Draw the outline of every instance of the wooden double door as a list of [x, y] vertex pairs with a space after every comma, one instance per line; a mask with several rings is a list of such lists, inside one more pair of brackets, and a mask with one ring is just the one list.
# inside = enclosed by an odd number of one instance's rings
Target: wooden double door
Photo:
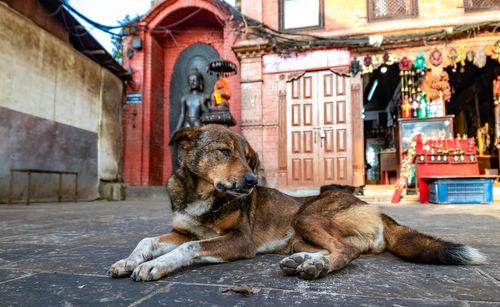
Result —
[[340, 76], [328, 70], [329, 71], [309, 72], [294, 80], [287, 83], [287, 181], [289, 186], [302, 187], [317, 187], [323, 185], [334, 184], [351, 185], [353, 172], [352, 165], [353, 150], [352, 141], [352, 127], [351, 112], [349, 78]]

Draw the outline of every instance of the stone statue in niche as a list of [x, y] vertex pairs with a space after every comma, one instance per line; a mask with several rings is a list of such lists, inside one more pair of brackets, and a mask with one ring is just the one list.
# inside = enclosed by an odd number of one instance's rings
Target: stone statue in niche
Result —
[[210, 95], [203, 92], [204, 84], [203, 76], [198, 70], [197, 68], [192, 68], [187, 77], [187, 81], [190, 92], [187, 94], [181, 97], [180, 106], [180, 112], [179, 119], [174, 132], [181, 128], [194, 126], [199, 127], [203, 125], [201, 118], [203, 114], [209, 112]]

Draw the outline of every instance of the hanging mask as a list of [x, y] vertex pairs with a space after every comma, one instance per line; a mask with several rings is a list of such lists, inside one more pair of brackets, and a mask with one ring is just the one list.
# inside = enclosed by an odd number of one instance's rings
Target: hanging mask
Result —
[[473, 50], [469, 50], [468, 52], [467, 50], [466, 57], [467, 61], [469, 62], [473, 62], [474, 58], [474, 52]]
[[412, 66], [412, 63], [406, 56], [402, 58], [399, 64], [399, 69], [402, 71], [407, 71], [411, 70]]
[[442, 54], [438, 49], [434, 49], [431, 53], [429, 57], [430, 61], [432, 65], [437, 66], [441, 65], [443, 59], [442, 58]]
[[474, 56], [473, 63], [473, 64], [479, 68], [485, 67], [487, 59], [486, 52], [484, 47], [479, 47]]

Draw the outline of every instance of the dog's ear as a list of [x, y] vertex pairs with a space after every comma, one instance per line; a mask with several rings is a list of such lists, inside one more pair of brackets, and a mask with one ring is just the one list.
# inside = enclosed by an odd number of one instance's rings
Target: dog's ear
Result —
[[248, 164], [255, 174], [257, 174], [260, 163], [258, 156], [258, 155], [250, 146], [249, 155], [249, 159], [250, 157]]
[[198, 140], [201, 133], [200, 128], [196, 127], [189, 127], [180, 129], [174, 133], [169, 142], [169, 146], [176, 144], [181, 148], [186, 151], [191, 150], [195, 145]]

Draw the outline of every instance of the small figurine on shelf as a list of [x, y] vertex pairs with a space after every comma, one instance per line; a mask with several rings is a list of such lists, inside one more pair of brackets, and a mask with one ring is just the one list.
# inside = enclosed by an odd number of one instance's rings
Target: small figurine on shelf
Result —
[[402, 104], [402, 118], [411, 118], [411, 106], [407, 95], [405, 95]]
[[419, 108], [418, 117], [421, 118], [427, 118], [429, 114], [428, 113], [428, 105], [424, 93], [422, 93], [419, 103]]

